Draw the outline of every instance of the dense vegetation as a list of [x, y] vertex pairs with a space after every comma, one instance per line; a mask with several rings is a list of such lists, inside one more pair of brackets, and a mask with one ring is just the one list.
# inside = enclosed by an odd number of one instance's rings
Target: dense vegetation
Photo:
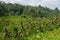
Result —
[[60, 40], [59, 36], [60, 38], [59, 34], [60, 35], [59, 31], [60, 33], [60, 12], [58, 8], [56, 8], [53, 10], [46, 7], [43, 7], [39, 5], [40, 6], [26, 6], [18, 4], [7, 3], [1, 2], [0, 3], [0, 39], [3, 40]]

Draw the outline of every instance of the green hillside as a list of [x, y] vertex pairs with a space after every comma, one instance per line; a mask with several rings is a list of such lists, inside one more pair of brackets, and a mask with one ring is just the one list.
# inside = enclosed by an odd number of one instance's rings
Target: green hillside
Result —
[[60, 10], [58, 8], [52, 9], [46, 8], [48, 7], [43, 7], [39, 5], [40, 6], [28, 6], [17, 4], [8, 3], [0, 2], [0, 40], [60, 40]]

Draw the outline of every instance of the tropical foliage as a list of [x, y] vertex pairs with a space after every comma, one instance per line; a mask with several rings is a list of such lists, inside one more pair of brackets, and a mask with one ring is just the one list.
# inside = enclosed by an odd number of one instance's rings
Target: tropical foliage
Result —
[[0, 2], [0, 39], [3, 40], [60, 40], [59, 36], [60, 38], [59, 34], [60, 35], [59, 31], [60, 33], [60, 12], [58, 8], [53, 9], [55, 10], [51, 9], [47, 8], [48, 7], [43, 7], [39, 5], [40, 6], [26, 6], [18, 4], [14, 4], [10, 3]]

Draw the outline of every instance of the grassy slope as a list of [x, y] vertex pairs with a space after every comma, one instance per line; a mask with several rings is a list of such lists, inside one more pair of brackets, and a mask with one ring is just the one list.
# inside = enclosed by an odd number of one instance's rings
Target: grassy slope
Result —
[[[14, 27], [17, 27], [20, 30], [19, 24], [20, 25], [20, 22], [25, 22], [25, 21], [32, 21], [32, 19], [29, 18], [24, 18], [19, 16], [8, 16], [8, 17], [0, 17], [0, 38], [2, 40], [4, 39], [4, 32], [3, 31], [4, 31], [4, 28], [7, 28], [9, 32], [11, 32], [12, 35], [14, 36], [14, 33], [13, 33], [14, 32], [13, 29]], [[60, 40], [60, 28], [57, 29], [54, 29], [53, 31], [48, 31], [44, 33], [34, 33], [34, 31], [32, 31], [32, 33], [31, 33], [32, 34], [26, 37], [26, 39], [28, 39], [28, 40]], [[36, 20], [37, 20], [37, 22], [40, 22], [38, 20], [41, 20], [38, 18], [33, 20], [34, 22], [36, 22]], [[25, 23], [25, 25], [24, 26], [26, 27], [26, 26], [29, 26], [29, 23]], [[14, 40], [14, 37], [11, 38], [10, 40]], [[6, 23], [8, 23], [7, 25]], [[48, 22], [49, 22], [49, 19]], [[38, 20], [37, 19], [38, 19]], [[43, 21], [43, 20], [42, 20]], [[9, 22], [8, 22], [9, 21]], [[37, 26], [37, 25], [36, 25]], [[28, 29], [27, 30], [28, 30]]]
[[45, 33], [40, 33], [34, 34], [28, 37], [27, 36], [28, 40], [60, 40], [60, 28], [58, 29], [56, 29], [52, 31], [49, 31]]

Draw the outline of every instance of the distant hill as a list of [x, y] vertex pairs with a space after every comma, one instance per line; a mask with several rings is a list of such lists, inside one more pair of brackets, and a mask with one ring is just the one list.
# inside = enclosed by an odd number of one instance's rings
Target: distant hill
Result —
[[0, 16], [4, 16], [13, 15], [17, 16], [15, 15], [23, 15], [33, 17], [45, 17], [50, 18], [55, 15], [57, 16], [58, 14], [60, 17], [60, 11], [57, 7], [55, 10], [50, 9], [46, 7], [43, 7], [39, 5], [40, 6], [26, 6], [18, 4], [7, 3], [1, 2], [0, 3]]

